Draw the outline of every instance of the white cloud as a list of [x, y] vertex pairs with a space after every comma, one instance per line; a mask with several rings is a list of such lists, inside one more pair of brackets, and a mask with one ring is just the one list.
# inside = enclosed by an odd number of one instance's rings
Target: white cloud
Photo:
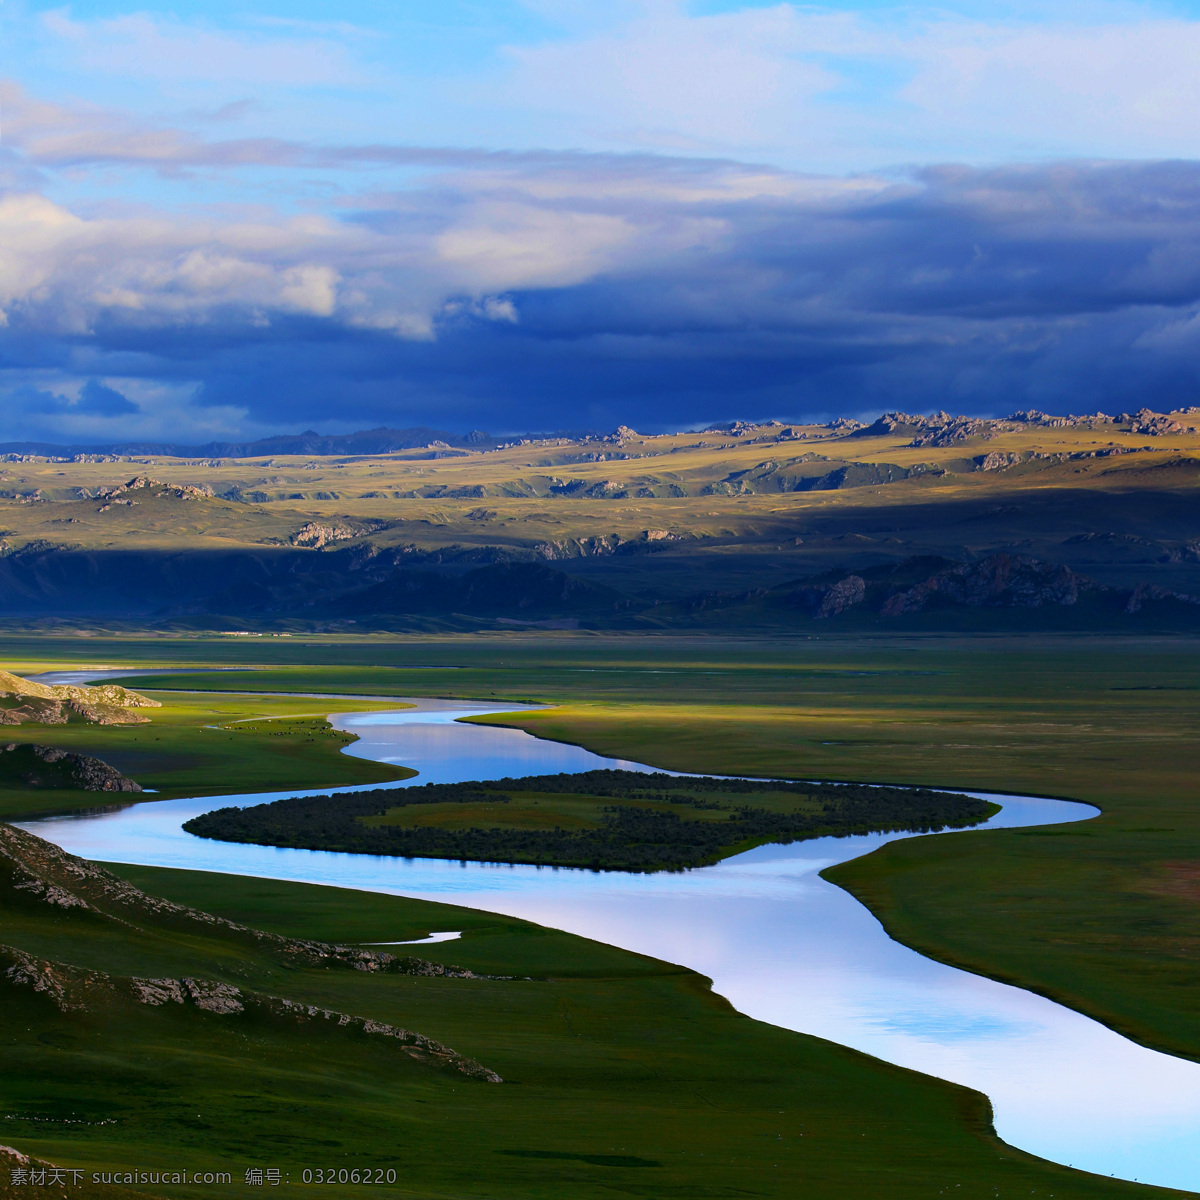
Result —
[[221, 308], [248, 309], [261, 308], [326, 317], [334, 314], [339, 276], [336, 266], [320, 259], [333, 254], [353, 261], [367, 237], [353, 228], [336, 229], [311, 218], [223, 224], [215, 220], [188, 220], [163, 214], [85, 219], [37, 194], [0, 195], [0, 303], [11, 323], [63, 333], [89, 333], [101, 320], [152, 325], [210, 321]]
[[806, 140], [803, 116], [814, 98], [837, 87], [839, 75], [809, 57], [815, 36], [827, 40], [832, 27], [845, 24], [848, 17], [804, 16], [789, 5], [704, 17], [689, 16], [676, 4], [647, 5], [622, 27], [571, 40], [549, 41], [537, 46], [511, 46], [506, 50], [513, 67], [504, 99], [514, 106], [536, 109], [551, 102], [555, 111], [566, 115], [594, 140], [658, 149], [690, 152], [720, 149], [749, 153], [791, 137]]
[[644, 146], [662, 150], [760, 156], [781, 165], [822, 170], [947, 158], [994, 162], [1014, 155], [1162, 156], [1200, 154], [1200, 21], [1147, 17], [1144, 8], [1076, 7], [1034, 20], [969, 18], [942, 10], [895, 8], [856, 13], [788, 4], [695, 16], [674, 0], [623, 6], [602, 28], [578, 19], [564, 36], [506, 49], [511, 69], [495, 97], [501, 109], [540, 115], [542, 128], [577, 131], [579, 145]]
[[42, 25], [63, 50], [73, 52], [78, 64], [91, 71], [119, 74], [127, 78], [153, 78], [165, 81], [192, 80], [302, 86], [362, 84], [362, 67], [354, 62], [344, 43], [344, 32], [326, 26], [322, 36], [270, 37], [252, 33], [241, 33], [165, 19], [146, 12], [89, 20], [74, 20], [64, 8], [42, 14]]
[[990, 142], [997, 138], [1023, 139], [1030, 148], [1053, 146], [1076, 153], [1142, 157], [1171, 153], [1193, 155], [1200, 152], [1200, 22], [1179, 20], [1145, 20], [1108, 25], [1007, 28], [975, 22], [949, 22], [929, 27], [906, 48], [916, 74], [899, 95], [921, 110], [924, 122]]

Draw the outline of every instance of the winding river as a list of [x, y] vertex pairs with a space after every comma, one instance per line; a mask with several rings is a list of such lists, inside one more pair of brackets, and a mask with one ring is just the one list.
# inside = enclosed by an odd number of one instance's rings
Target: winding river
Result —
[[[714, 988], [751, 1017], [842, 1043], [891, 1062], [971, 1086], [991, 1097], [999, 1136], [1029, 1152], [1092, 1172], [1200, 1191], [1200, 1065], [1146, 1049], [1077, 1013], [1034, 994], [937, 963], [891, 940], [871, 913], [845, 892], [819, 878], [820, 869], [869, 852], [898, 835], [876, 835], [760, 847], [710, 867], [685, 872], [643, 875], [365, 856], [231, 844], [195, 838], [179, 828], [192, 815], [225, 805], [258, 803], [292, 792], [144, 803], [115, 812], [26, 822], [22, 827], [90, 859], [242, 874], [364, 889], [449, 902], [523, 918], [688, 966], [714, 979]], [[360, 737], [345, 753], [418, 768], [421, 784], [612, 767], [653, 769], [534, 738], [522, 731], [461, 724], [458, 717], [518, 709], [522, 706], [421, 700], [411, 710], [332, 715], [333, 725]], [[986, 827], [1046, 825], [1091, 818], [1099, 811], [1087, 805], [1015, 796], [990, 796], [1003, 807]]]

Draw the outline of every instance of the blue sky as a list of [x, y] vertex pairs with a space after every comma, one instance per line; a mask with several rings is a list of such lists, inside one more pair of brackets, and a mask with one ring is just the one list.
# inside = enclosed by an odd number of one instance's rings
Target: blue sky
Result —
[[346, 3], [6, 5], [0, 12], [0, 439], [203, 438], [296, 429], [418, 424], [503, 431], [630, 424], [663, 429], [722, 418], [854, 415], [897, 407], [997, 413], [1031, 405], [1057, 411], [1179, 406], [1197, 401], [1200, 275], [1200, 3], [973, 3], [947, 7], [644, 2]]

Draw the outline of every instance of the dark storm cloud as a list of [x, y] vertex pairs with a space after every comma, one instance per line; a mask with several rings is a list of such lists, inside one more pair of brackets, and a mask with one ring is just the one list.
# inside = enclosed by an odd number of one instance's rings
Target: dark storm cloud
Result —
[[[1031, 406], [1060, 411], [1176, 406], [1200, 401], [1200, 163], [1093, 164], [927, 169], [903, 179], [811, 179], [735, 165], [545, 155], [540, 161], [460, 170], [421, 190], [362, 198], [337, 219], [248, 228], [107, 225], [92, 275], [47, 234], [40, 260], [52, 263], [36, 293], [9, 295], [9, 325], [0, 337], [9, 361], [88, 359], [90, 374], [198, 386], [197, 407], [242, 409], [256, 426], [416, 424], [513, 430], [629, 425], [651, 429], [734, 416], [823, 416], [896, 407], [993, 413]], [[95, 391], [93, 412], [129, 413]], [[76, 245], [93, 235], [83, 223], [72, 235]]]
[[7, 395], [8, 407], [21, 413], [40, 416], [59, 414], [111, 417], [140, 413], [140, 409], [122, 393], [93, 378], [86, 381], [80, 389], [77, 399], [26, 384], [12, 388]]
[[94, 379], [88, 379], [82, 388], [76, 408], [81, 413], [111, 417], [137, 413], [140, 409], [122, 393]]

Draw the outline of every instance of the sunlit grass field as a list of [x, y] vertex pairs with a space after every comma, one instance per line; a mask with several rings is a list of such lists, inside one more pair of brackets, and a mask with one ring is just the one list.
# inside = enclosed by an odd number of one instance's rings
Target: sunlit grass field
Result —
[[[152, 716], [150, 725], [100, 726], [74, 721], [58, 726], [25, 725], [6, 729], [5, 735], [11, 742], [51, 745], [102, 759], [162, 799], [295, 788], [378, 783], [406, 777], [408, 771], [339, 753], [355, 737], [332, 729], [326, 719], [331, 704], [304, 698], [195, 695], [155, 693], [163, 708], [139, 710]], [[128, 803], [132, 797], [126, 793], [0, 787], [0, 817], [9, 819]], [[365, 701], [354, 706], [368, 710], [398, 706]]]

